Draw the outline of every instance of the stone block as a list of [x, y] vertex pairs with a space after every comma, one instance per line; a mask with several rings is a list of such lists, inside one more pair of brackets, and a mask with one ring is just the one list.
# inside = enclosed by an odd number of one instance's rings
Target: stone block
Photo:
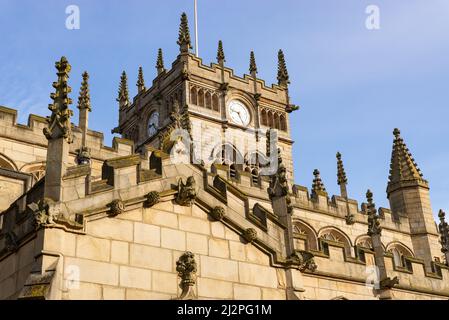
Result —
[[185, 232], [177, 230], [162, 228], [161, 231], [161, 245], [162, 247], [181, 251], [185, 251], [186, 249], [186, 236]]
[[124, 266], [120, 266], [120, 287], [126, 287], [147, 290], [151, 290], [151, 271], [149, 270]]
[[128, 264], [129, 262], [129, 244], [126, 242], [116, 241], [112, 241], [111, 246], [111, 262], [119, 264]]
[[262, 288], [262, 299], [265, 300], [285, 300], [286, 298], [286, 294], [285, 290], [281, 289], [274, 289]]
[[211, 238], [210, 240], [209, 238], [209, 255], [211, 256], [223, 258], [229, 258], [230, 254], [229, 251], [229, 247], [228, 242], [230, 241], [225, 240], [215, 239]]
[[93, 221], [88, 223], [86, 227], [87, 233], [98, 237], [115, 240], [133, 242], [133, 222], [129, 221], [112, 218], [105, 218], [99, 220]]
[[186, 236], [187, 245], [186, 250], [196, 254], [207, 255], [208, 253], [208, 237], [204, 235], [192, 233], [187, 233]]
[[210, 225], [209, 221], [201, 219], [189, 217], [190, 216], [179, 216], [179, 229], [182, 230], [209, 235], [210, 235]]
[[134, 289], [126, 289], [126, 299], [129, 300], [170, 300], [172, 297], [172, 295], [153, 292]]
[[102, 289], [100, 285], [91, 283], [84, 283], [82, 282], [78, 284], [78, 288], [74, 288], [68, 289], [68, 292], [64, 292], [63, 295], [63, 299], [66, 300], [101, 300], [102, 298]]
[[225, 238], [225, 226], [220, 222], [213, 222], [210, 224], [211, 228], [211, 235], [216, 238]]
[[63, 230], [59, 229], [46, 229], [44, 235], [44, 250], [62, 253], [66, 256], [70, 256], [74, 257], [76, 254], [75, 250], [76, 246], [76, 235], [68, 233]]
[[85, 282], [115, 286], [118, 285], [119, 273], [118, 266], [113, 264], [88, 260], [77, 258], [66, 258], [64, 268], [66, 271], [64, 272], [65, 280], [71, 280], [66, 277], [73, 277], [73, 270], [77, 270], [79, 273], [79, 279], [81, 282]]
[[176, 295], [177, 294], [178, 286], [180, 279], [178, 281], [178, 277], [177, 274], [164, 272], [153, 271], [152, 276], [152, 285], [153, 291], [172, 294]]
[[103, 239], [91, 237], [87, 235], [77, 235], [77, 241], [76, 256], [82, 258], [99, 261], [110, 261], [110, 252], [111, 247], [110, 240]]
[[160, 227], [156, 226], [139, 223], [135, 223], [134, 226], [134, 241], [135, 243], [146, 244], [152, 246], [160, 246], [161, 242], [160, 237], [161, 239], [161, 236]]
[[178, 217], [176, 214], [165, 212], [158, 211], [153, 209], [146, 209], [143, 214], [143, 219], [144, 223], [161, 226], [176, 229], [178, 228]]
[[171, 272], [174, 268], [173, 265], [172, 253], [170, 250], [140, 245], [135, 244], [131, 244], [130, 259], [130, 265], [138, 267], [146, 268], [154, 270], [165, 271]]
[[246, 245], [240, 242], [230, 241], [229, 242], [230, 252], [230, 256], [232, 260], [246, 261], [246, 252], [245, 247]]
[[204, 278], [198, 278], [198, 296], [200, 297], [218, 299], [233, 299], [233, 286], [231, 282], [210, 279]]
[[260, 300], [261, 298], [261, 292], [260, 288], [256, 287], [238, 284], [234, 284], [234, 299], [237, 300]]
[[240, 282], [243, 283], [265, 287], [273, 288], [277, 288], [278, 281], [275, 268], [267, 267], [254, 264], [239, 262], [239, 272]]
[[238, 282], [238, 277], [239, 279], [238, 272], [239, 272], [238, 267], [238, 263], [227, 259], [216, 258], [205, 256], [201, 256], [201, 273], [202, 277], [205, 277], [215, 279]]
[[125, 289], [122, 288], [110, 287], [103, 286], [103, 299], [106, 300], [124, 300], [125, 298]]

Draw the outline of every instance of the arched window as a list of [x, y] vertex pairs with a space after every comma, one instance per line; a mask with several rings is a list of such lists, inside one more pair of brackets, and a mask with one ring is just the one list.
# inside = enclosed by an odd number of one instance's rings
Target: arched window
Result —
[[276, 113], [275, 113], [273, 118], [274, 124], [274, 128], [276, 129], [280, 129], [279, 119], [279, 115]]
[[283, 131], [287, 131], [287, 126], [286, 119], [285, 115], [281, 115], [280, 118], [280, 129]]
[[33, 162], [35, 163], [30, 163], [23, 166], [20, 170], [20, 171], [24, 173], [28, 173], [32, 175], [33, 179], [32, 183], [33, 185], [40, 180], [45, 176], [46, 166], [46, 162]]
[[198, 104], [198, 100], [197, 91], [196, 87], [192, 87], [191, 90], [191, 94], [190, 99], [192, 104], [196, 105]]
[[266, 110], [264, 109], [262, 109], [261, 114], [261, 123], [263, 126], [267, 126], [268, 125], [267, 114]]
[[243, 171], [244, 158], [234, 145], [230, 143], [226, 143], [224, 144], [220, 144], [214, 147], [211, 154], [211, 160], [218, 163], [222, 163], [228, 165], [234, 164], [239, 166]]
[[212, 98], [212, 103], [213, 109], [214, 111], [218, 111], [220, 110], [219, 105], [219, 99], [217, 94], [214, 94]]
[[297, 241], [295, 241], [296, 249], [301, 250], [318, 250], [318, 246], [317, 235], [315, 231], [311, 226], [300, 220], [294, 220], [293, 223], [293, 230], [294, 236]]
[[201, 88], [198, 92], [198, 105], [202, 107], [206, 106], [205, 105], [204, 100], [204, 92]]
[[205, 105], [207, 109], [212, 109], [212, 100], [210, 92], [206, 92], [205, 97]]
[[409, 257], [413, 257], [413, 252], [404, 245], [398, 242], [395, 242], [388, 245], [386, 251], [392, 254], [393, 255], [393, 259], [395, 266], [406, 268], [411, 271], [412, 270], [412, 266], [410, 262], [405, 258]]
[[267, 114], [268, 120], [268, 125], [270, 128], [274, 128], [274, 124], [272, 111], [271, 113], [270, 110]]
[[0, 168], [3, 168], [15, 171], [18, 171], [18, 169], [16, 165], [13, 160], [10, 159], [10, 158], [3, 154], [0, 154]]
[[253, 169], [251, 172], [252, 182], [253, 184], [258, 185], [259, 183], [259, 174], [257, 170], [258, 169]]
[[348, 257], [352, 256], [352, 245], [350, 240], [348, 236], [340, 230], [336, 228], [332, 227], [327, 227], [322, 229], [319, 233], [319, 238], [326, 240], [329, 240], [335, 242], [340, 243], [344, 245], [345, 253]]

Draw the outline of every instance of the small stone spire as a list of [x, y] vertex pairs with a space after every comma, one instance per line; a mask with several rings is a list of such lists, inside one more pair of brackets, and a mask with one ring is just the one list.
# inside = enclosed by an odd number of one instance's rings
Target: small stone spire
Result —
[[317, 197], [317, 195], [322, 195], [327, 197], [327, 192], [321, 179], [319, 170], [315, 169], [313, 173], [314, 177], [312, 188], [312, 197]]
[[368, 203], [367, 207], [368, 221], [368, 235], [372, 236], [373, 235], [380, 235], [382, 230], [381, 225], [380, 227], [379, 217], [377, 214], [377, 209], [376, 211], [375, 205], [373, 201], [373, 194], [369, 189], [366, 194], [367, 201]]
[[48, 127], [43, 130], [44, 134], [48, 140], [63, 138], [67, 140], [68, 144], [73, 142], [70, 118], [73, 114], [72, 110], [69, 109], [69, 105], [72, 104], [72, 99], [67, 96], [72, 90], [68, 83], [69, 73], [71, 70], [71, 66], [65, 57], [62, 57], [59, 61], [55, 63], [56, 69], [57, 69], [58, 81], [53, 83], [53, 87], [56, 89], [55, 93], [51, 93], [50, 97], [54, 102], [47, 107], [52, 112], [51, 116], [47, 118]]
[[119, 94], [117, 100], [119, 103], [120, 109], [126, 108], [130, 106], [129, 98], [129, 94], [127, 80], [127, 75], [125, 71], [123, 71], [121, 77], [121, 79], [119, 89]]
[[184, 11], [181, 16], [181, 21], [179, 31], [179, 36], [177, 44], [181, 47], [180, 48], [181, 53], [188, 53], [190, 48], [192, 48], [191, 43], [190, 33], [189, 29], [188, 20], [186, 13]]
[[393, 133], [395, 138], [394, 140], [390, 168], [390, 173], [388, 186], [387, 191], [388, 194], [400, 187], [403, 182], [409, 183], [414, 182], [428, 187], [427, 181], [423, 179], [423, 176], [415, 161], [400, 134], [400, 130], [396, 128]]
[[347, 179], [342, 159], [342, 155], [339, 151], [336, 155], [337, 161], [337, 180], [338, 184], [340, 187], [340, 192], [342, 197], [346, 198], [348, 197], [347, 192], [347, 187], [346, 189], [347, 183]]
[[286, 65], [285, 58], [284, 54], [282, 50], [279, 50], [278, 55], [278, 77], [277, 75], [278, 83], [279, 85], [287, 87], [290, 84], [288, 71]]
[[251, 51], [250, 56], [250, 66], [249, 70], [251, 74], [256, 73], [258, 72], [257, 67], [255, 57], [254, 51]]
[[163, 53], [162, 49], [160, 48], [159, 47], [157, 61], [156, 66], [158, 74], [158, 75], [166, 71], [164, 66]]
[[220, 64], [225, 62], [225, 56], [223, 46], [223, 44], [221, 40], [220, 39], [218, 43], [217, 58], [217, 62]]
[[89, 75], [86, 70], [82, 75], [83, 80], [82, 81], [80, 92], [78, 100], [78, 104], [77, 108], [80, 110], [87, 109], [90, 113], [91, 111], [91, 105], [89, 87], [88, 81], [89, 79]]
[[137, 84], [139, 94], [140, 93], [146, 90], [144, 78], [143, 73], [143, 69], [140, 65], [138, 75], [138, 79]]
[[441, 237], [440, 239], [441, 247], [441, 252], [445, 255], [446, 263], [448, 266], [449, 264], [449, 228], [448, 224], [445, 220], [445, 212], [442, 210], [440, 210], [438, 215], [440, 220], [439, 228], [439, 232]]

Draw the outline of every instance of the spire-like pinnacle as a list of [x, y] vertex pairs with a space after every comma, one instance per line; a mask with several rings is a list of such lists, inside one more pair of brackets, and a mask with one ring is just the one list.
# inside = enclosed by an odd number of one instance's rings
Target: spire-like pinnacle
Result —
[[83, 80], [82, 81], [81, 87], [78, 100], [78, 109], [82, 110], [83, 109], [87, 109], [90, 113], [91, 109], [91, 105], [89, 87], [88, 81], [89, 79], [89, 75], [86, 70], [82, 75]]
[[254, 51], [251, 51], [250, 56], [250, 67], [249, 69], [250, 73], [257, 73], [257, 67], [255, 57]]
[[[438, 227], [441, 238], [440, 237], [441, 249], [442, 253], [446, 253], [445, 254], [449, 252], [449, 228], [448, 224], [445, 220], [445, 212], [442, 210], [440, 210], [438, 215], [440, 219], [440, 223]], [[449, 263], [449, 261], [446, 262]]]
[[163, 73], [165, 70], [163, 56], [163, 52], [161, 48], [159, 48], [158, 53], [157, 61], [156, 66], [158, 73], [159, 74]]
[[369, 189], [366, 194], [367, 202], [368, 202], [367, 206], [368, 222], [368, 234], [369, 236], [376, 235], [380, 235], [382, 230], [382, 228], [380, 225], [379, 216], [377, 215], [377, 211], [375, 207], [375, 205], [373, 201], [373, 194]]
[[396, 128], [393, 132], [395, 137], [393, 147], [391, 159], [389, 180], [387, 193], [391, 192], [394, 187], [402, 182], [418, 182], [423, 184], [427, 186], [427, 181], [423, 179], [423, 176], [415, 161], [406, 145], [403, 140], [400, 134], [400, 130]]
[[223, 46], [223, 44], [221, 40], [219, 40], [218, 44], [217, 57], [217, 61], [218, 63], [225, 62], [225, 56]]
[[181, 20], [179, 30], [179, 36], [177, 44], [180, 46], [181, 53], [187, 53], [192, 46], [191, 45], [190, 30], [189, 32], [188, 19], [186, 14], [184, 11], [181, 16]]
[[65, 56], [63, 57], [59, 61], [54, 64], [57, 70], [58, 80], [57, 82], [53, 82], [53, 87], [55, 88], [55, 92], [50, 95], [53, 102], [48, 108], [52, 113], [50, 117], [47, 117], [48, 127], [44, 128], [43, 132], [48, 140], [63, 138], [67, 139], [68, 143], [74, 142], [71, 130], [71, 125], [70, 118], [73, 114], [72, 110], [69, 109], [69, 105], [72, 104], [72, 99], [67, 96], [72, 90], [68, 83], [69, 73], [71, 70], [71, 66]]
[[337, 161], [337, 175], [338, 181], [337, 179], [338, 185], [348, 184], [347, 183], [347, 179], [343, 163], [342, 158], [342, 156], [340, 152], [339, 151], [336, 155]]
[[127, 75], [125, 71], [123, 71], [121, 77], [121, 79], [119, 89], [119, 94], [117, 100], [118, 101], [121, 108], [129, 106], [129, 94], [127, 80]]
[[278, 84], [284, 86], [288, 86], [288, 84], [290, 84], [288, 71], [286, 65], [285, 58], [284, 54], [282, 50], [279, 50], [278, 55], [278, 74], [277, 78], [278, 80]]
[[143, 74], [143, 70], [141, 66], [140, 65], [138, 75], [138, 79], [137, 83], [138, 91], [139, 93], [145, 91], [146, 87], [145, 88], [145, 83]]
[[313, 172], [314, 178], [312, 186], [312, 196], [315, 196], [319, 194], [326, 196], [327, 196], [327, 193], [323, 183], [321, 179], [319, 170], [315, 169]]

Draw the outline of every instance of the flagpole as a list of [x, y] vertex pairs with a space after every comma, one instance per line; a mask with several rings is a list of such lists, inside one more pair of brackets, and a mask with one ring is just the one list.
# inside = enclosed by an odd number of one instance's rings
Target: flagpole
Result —
[[194, 7], [195, 25], [195, 54], [197, 58], [199, 56], [199, 52], [198, 35], [198, 15], [197, 4], [197, 0], [194, 0]]

